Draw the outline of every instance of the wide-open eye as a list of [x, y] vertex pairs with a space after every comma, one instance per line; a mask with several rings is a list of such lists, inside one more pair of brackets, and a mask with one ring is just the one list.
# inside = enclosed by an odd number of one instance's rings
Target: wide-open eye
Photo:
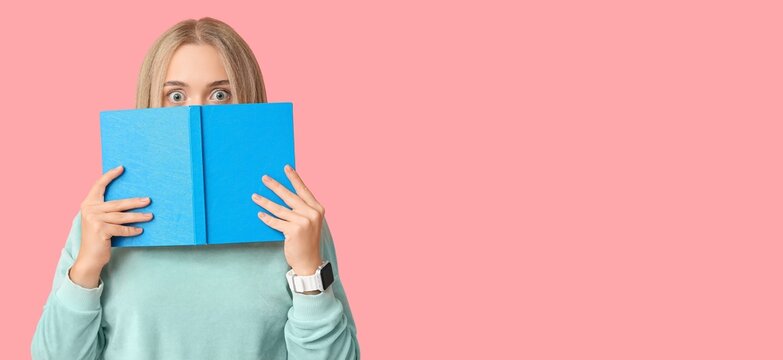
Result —
[[168, 93], [168, 98], [172, 103], [176, 103], [180, 102], [184, 100], [184, 95], [181, 91], [177, 90]]
[[226, 101], [230, 98], [231, 94], [227, 91], [222, 89], [216, 89], [212, 94], [212, 99], [218, 101], [222, 101], [220, 102]]

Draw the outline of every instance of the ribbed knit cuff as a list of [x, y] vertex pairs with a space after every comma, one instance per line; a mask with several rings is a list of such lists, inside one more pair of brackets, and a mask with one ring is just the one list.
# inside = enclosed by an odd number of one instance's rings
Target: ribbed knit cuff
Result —
[[68, 275], [70, 269], [68, 269], [65, 276], [65, 280], [61, 282], [60, 286], [56, 293], [56, 296], [61, 303], [68, 308], [79, 311], [93, 311], [101, 309], [100, 299], [103, 291], [103, 281], [99, 277], [99, 284], [97, 288], [84, 288], [73, 282]]
[[293, 315], [297, 320], [306, 321], [322, 319], [327, 314], [342, 306], [340, 302], [335, 296], [333, 292], [333, 286], [329, 286], [325, 291], [315, 295], [308, 295], [292, 292], [293, 300]]

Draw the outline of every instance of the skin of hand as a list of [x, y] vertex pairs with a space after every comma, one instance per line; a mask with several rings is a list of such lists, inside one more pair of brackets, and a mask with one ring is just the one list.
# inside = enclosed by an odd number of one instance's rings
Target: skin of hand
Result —
[[99, 284], [100, 274], [104, 266], [109, 262], [111, 255], [111, 236], [135, 236], [141, 234], [142, 229], [138, 227], [126, 226], [120, 224], [150, 221], [153, 217], [152, 213], [124, 212], [122, 211], [148, 206], [150, 198], [128, 198], [104, 202], [105, 188], [124, 171], [124, 167], [119, 166], [104, 173], [92, 187], [86, 197], [81, 204], [81, 245], [76, 259], [69, 274], [73, 282], [85, 288], [96, 288]]
[[302, 276], [313, 275], [322, 262], [320, 246], [320, 234], [325, 211], [324, 207], [317, 201], [311, 192], [306, 186], [299, 175], [290, 165], [286, 165], [284, 169], [296, 192], [294, 193], [268, 175], [262, 176], [262, 182], [285, 202], [288, 207], [283, 206], [256, 193], [252, 193], [252, 200], [257, 204], [270, 212], [274, 217], [262, 211], [257, 214], [261, 221], [285, 235], [284, 251], [287, 262], [292, 268], [295, 274]]

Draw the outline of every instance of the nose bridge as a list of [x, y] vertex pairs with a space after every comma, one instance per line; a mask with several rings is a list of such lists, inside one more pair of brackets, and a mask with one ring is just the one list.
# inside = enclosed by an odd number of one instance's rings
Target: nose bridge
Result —
[[188, 105], [203, 105], [204, 102], [201, 95], [196, 95], [189, 98]]

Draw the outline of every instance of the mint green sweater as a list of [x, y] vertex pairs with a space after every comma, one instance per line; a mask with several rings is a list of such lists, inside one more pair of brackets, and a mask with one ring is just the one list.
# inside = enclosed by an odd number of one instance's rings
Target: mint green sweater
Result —
[[73, 220], [71, 229], [57, 265], [52, 286], [31, 342], [32, 359], [131, 359], [135, 360], [154, 359], [359, 359], [359, 350], [355, 325], [339, 275], [334, 244], [325, 218], [322, 227], [321, 241], [323, 258], [333, 263], [334, 282], [327, 290], [316, 295], [291, 293], [284, 274], [290, 269], [285, 259], [282, 242], [195, 246], [112, 248], [111, 260], [104, 268], [97, 288], [87, 289], [73, 283], [67, 274], [79, 251], [81, 239], [81, 215], [79, 211]]

